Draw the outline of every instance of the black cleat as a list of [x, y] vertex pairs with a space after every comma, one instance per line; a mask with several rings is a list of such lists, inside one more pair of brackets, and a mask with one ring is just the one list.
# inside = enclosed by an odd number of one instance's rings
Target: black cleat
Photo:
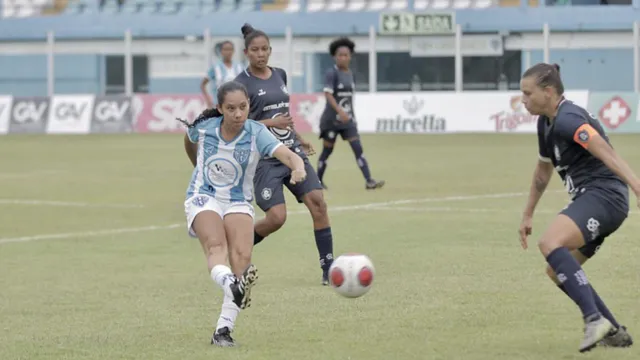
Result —
[[632, 338], [627, 331], [626, 326], [621, 326], [617, 329], [612, 329], [605, 337], [605, 338], [600, 341], [599, 345], [606, 347], [626, 348], [632, 346], [633, 342]]
[[240, 309], [244, 309], [250, 307], [251, 297], [251, 289], [255, 283], [258, 278], [257, 269], [254, 264], [250, 264], [243, 274], [241, 278], [237, 280], [229, 286], [233, 295], [233, 301]]
[[369, 190], [377, 189], [381, 188], [385, 185], [385, 181], [384, 180], [378, 181], [372, 179], [366, 183], [366, 189]]
[[224, 327], [217, 330], [213, 335], [211, 341], [211, 345], [216, 345], [222, 347], [231, 347], [235, 346], [235, 341], [231, 336], [231, 332], [228, 327]]

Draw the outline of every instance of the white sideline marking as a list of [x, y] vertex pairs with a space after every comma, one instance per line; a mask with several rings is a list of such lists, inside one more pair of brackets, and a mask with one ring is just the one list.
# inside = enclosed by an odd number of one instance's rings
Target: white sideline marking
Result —
[[[474, 200], [496, 198], [509, 198], [529, 195], [527, 193], [500, 193], [496, 194], [472, 195], [457, 196], [453, 196], [438, 198], [426, 198], [418, 199], [398, 200], [383, 202], [346, 206], [329, 207], [329, 213], [336, 212], [356, 210], [377, 208], [389, 206], [408, 204], [413, 204], [435, 202], [449, 202], [470, 200]], [[288, 213], [288, 215], [308, 214], [307, 210], [302, 211], [293, 211]]]
[[0, 179], [12, 179], [30, 177], [41, 177], [45, 175], [57, 174], [66, 173], [66, 171], [56, 170], [42, 170], [40, 171], [21, 172], [11, 173], [0, 173]]
[[165, 226], [151, 226], [131, 228], [110, 229], [106, 230], [91, 231], [70, 233], [50, 234], [9, 238], [0, 238], [0, 245], [8, 243], [25, 242], [40, 240], [61, 239], [80, 237], [92, 237], [128, 233], [134, 233], [150, 231], [173, 229], [185, 224], [172, 224]]
[[40, 200], [18, 199], [0, 199], [0, 205], [37, 205], [48, 206], [71, 207], [94, 208], [144, 208], [144, 205], [134, 204], [104, 204], [92, 203], [72, 202], [56, 201]]
[[[143, 227], [127, 228], [111, 229], [70, 233], [51, 234], [47, 234], [9, 238], [0, 238], [0, 245], [10, 243], [27, 242], [40, 240], [61, 239], [80, 237], [92, 237], [117, 234], [142, 232], [173, 229], [182, 226], [186, 227], [184, 223], [177, 224], [150, 226]], [[365, 209], [373, 209], [381, 207], [396, 205], [435, 202], [447, 202], [482, 199], [497, 198], [506, 198], [523, 196], [529, 193], [500, 193], [496, 194], [471, 195], [459, 196], [453, 196], [438, 198], [429, 198], [401, 200], [346, 206], [329, 207], [329, 213]], [[308, 214], [307, 210], [303, 211], [292, 211], [287, 214], [292, 215]]]
[[[510, 213], [519, 214], [519, 210], [508, 210], [496, 208], [463, 208], [441, 207], [404, 207], [382, 206], [371, 208], [369, 210], [384, 211], [390, 211], [413, 212], [450, 212], [463, 213], [467, 212], [472, 213]], [[534, 212], [537, 214], [543, 213], [541, 214], [556, 213], [560, 211], [538, 209]]]

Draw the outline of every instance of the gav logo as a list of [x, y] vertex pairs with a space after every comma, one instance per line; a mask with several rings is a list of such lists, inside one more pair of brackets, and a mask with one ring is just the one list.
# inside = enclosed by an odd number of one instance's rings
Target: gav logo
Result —
[[523, 125], [530, 124], [534, 124], [537, 122], [538, 116], [530, 114], [525, 108], [521, 96], [511, 96], [509, 105], [511, 110], [501, 111], [490, 116], [489, 121], [495, 122], [495, 128], [497, 132], [506, 131], [512, 131]]
[[130, 110], [131, 102], [126, 98], [118, 98], [116, 99], [108, 99], [98, 100], [95, 106], [94, 115], [96, 120], [100, 122], [120, 122], [125, 120], [125, 117]]
[[43, 100], [16, 100], [13, 108], [12, 115], [12, 122], [21, 124], [28, 123], [33, 123], [40, 122], [44, 120], [46, 116], [48, 107], [48, 102]]
[[376, 119], [376, 132], [411, 133], [445, 132], [446, 128], [446, 119], [435, 114], [429, 113], [425, 107], [425, 103], [423, 99], [418, 99], [415, 95], [409, 99], [403, 101], [403, 108], [407, 114], [398, 114], [393, 117], [382, 117]]
[[54, 110], [54, 114], [57, 120], [62, 121], [80, 121], [84, 114], [86, 114], [89, 110], [89, 103], [84, 101], [64, 101], [57, 104]]

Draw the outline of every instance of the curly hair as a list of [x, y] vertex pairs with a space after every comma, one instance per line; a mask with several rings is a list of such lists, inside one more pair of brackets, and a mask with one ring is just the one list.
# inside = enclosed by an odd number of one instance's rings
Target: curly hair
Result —
[[[223, 104], [225, 97], [229, 92], [238, 91], [243, 92], [246, 98], [249, 98], [247, 89], [244, 85], [238, 82], [234, 81], [230, 81], [225, 83], [218, 88], [217, 97], [218, 104]], [[176, 120], [182, 123], [189, 128], [192, 128], [203, 121], [222, 116], [222, 113], [218, 109], [214, 107], [215, 108], [206, 109], [191, 123], [184, 119], [176, 118]]]
[[335, 55], [340, 47], [347, 47], [353, 55], [355, 48], [355, 44], [353, 41], [346, 37], [341, 37], [331, 42], [329, 46], [329, 52], [331, 56], [335, 56]]

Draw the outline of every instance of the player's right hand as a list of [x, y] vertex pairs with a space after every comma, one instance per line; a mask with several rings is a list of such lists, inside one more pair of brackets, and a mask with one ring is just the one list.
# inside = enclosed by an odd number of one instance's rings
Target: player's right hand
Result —
[[288, 113], [284, 114], [280, 114], [273, 118], [274, 126], [275, 127], [284, 130], [293, 128], [294, 124], [293, 119]]
[[348, 114], [344, 111], [340, 111], [339, 116], [341, 121], [346, 123], [347, 122], [351, 119], [350, 118]]
[[301, 170], [293, 170], [291, 174], [291, 178], [290, 183], [295, 185], [296, 184], [304, 181], [305, 180], [307, 175], [305, 170], [303, 169], [299, 169]]
[[532, 232], [532, 217], [527, 215], [524, 215], [519, 230], [519, 234], [521, 245], [523, 249], [528, 249], [527, 238]]

